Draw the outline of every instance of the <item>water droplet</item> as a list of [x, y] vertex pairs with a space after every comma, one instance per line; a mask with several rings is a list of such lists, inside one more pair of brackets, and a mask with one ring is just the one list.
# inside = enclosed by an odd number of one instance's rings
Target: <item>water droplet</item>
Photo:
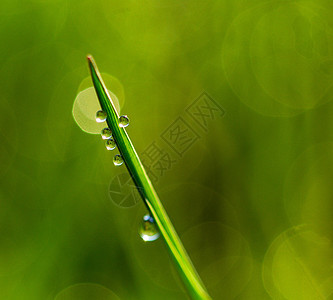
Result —
[[101, 132], [102, 138], [105, 139], [110, 139], [112, 137], [112, 133], [110, 128], [104, 128]]
[[129, 117], [128, 119], [127, 115], [123, 115], [119, 117], [119, 126], [124, 128], [128, 126], [129, 124]]
[[117, 147], [116, 146], [115, 140], [111, 139], [107, 139], [105, 143], [107, 150], [113, 150]]
[[99, 110], [98, 112], [97, 110], [96, 117], [96, 122], [101, 123], [105, 121], [106, 121], [107, 117], [106, 111], [105, 113], [103, 110]]
[[113, 161], [113, 162], [115, 166], [119, 166], [123, 164], [123, 157], [122, 159], [121, 155], [118, 154], [114, 156]]
[[139, 230], [139, 233], [142, 239], [147, 242], [150, 241], [154, 241], [158, 239], [160, 235], [160, 233], [157, 226], [155, 221], [153, 217], [148, 214], [144, 216]]

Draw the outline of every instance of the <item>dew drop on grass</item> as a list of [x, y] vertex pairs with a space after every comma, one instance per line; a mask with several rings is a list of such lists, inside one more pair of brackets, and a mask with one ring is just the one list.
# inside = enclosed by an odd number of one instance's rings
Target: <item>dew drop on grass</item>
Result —
[[96, 117], [96, 122], [101, 123], [105, 121], [106, 121], [107, 117], [106, 111], [105, 113], [103, 110], [99, 110], [98, 112], [97, 110]]
[[107, 139], [105, 143], [107, 150], [113, 150], [117, 147], [116, 146], [115, 140], [111, 139]]
[[125, 128], [126, 127], [129, 125], [129, 117], [128, 119], [127, 115], [122, 115], [121, 117], [120, 115], [118, 122], [119, 120], [119, 127]]
[[102, 139], [107, 140], [105, 139], [110, 139], [112, 137], [112, 133], [110, 128], [106, 128], [102, 129], [101, 133]]
[[155, 221], [153, 217], [148, 214], [143, 217], [143, 219], [141, 225], [139, 229], [139, 233], [142, 239], [147, 242], [154, 241], [158, 239], [160, 235], [160, 234]]
[[115, 166], [119, 166], [123, 164], [123, 157], [122, 159], [121, 155], [118, 154], [114, 156], [113, 161], [113, 162]]

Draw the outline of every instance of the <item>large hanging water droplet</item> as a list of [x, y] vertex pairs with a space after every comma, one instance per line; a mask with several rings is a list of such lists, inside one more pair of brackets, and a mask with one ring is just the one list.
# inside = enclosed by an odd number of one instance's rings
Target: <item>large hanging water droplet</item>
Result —
[[106, 111], [105, 113], [103, 110], [99, 110], [98, 112], [97, 110], [96, 117], [96, 122], [101, 123], [105, 121], [106, 121], [107, 117]]
[[101, 135], [103, 139], [110, 139], [112, 137], [112, 133], [110, 128], [105, 128], [101, 131]]
[[147, 242], [150, 241], [154, 241], [159, 238], [160, 234], [159, 230], [153, 217], [148, 214], [143, 217], [143, 219], [141, 225], [139, 229], [139, 233], [142, 239]]
[[121, 155], [118, 154], [114, 156], [113, 161], [113, 162], [115, 166], [119, 166], [123, 164], [123, 157], [122, 159]]
[[118, 121], [119, 123], [119, 127], [123, 127], [124, 128], [128, 126], [129, 124], [129, 117], [128, 119], [127, 115], [124, 115], [120, 116]]
[[111, 139], [107, 139], [105, 143], [107, 150], [114, 150], [116, 148], [116, 144], [115, 140]]

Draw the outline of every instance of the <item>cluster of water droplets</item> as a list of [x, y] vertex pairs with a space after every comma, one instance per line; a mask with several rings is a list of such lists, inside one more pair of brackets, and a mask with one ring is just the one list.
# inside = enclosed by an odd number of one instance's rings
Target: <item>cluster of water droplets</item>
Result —
[[[153, 217], [147, 214], [143, 217], [141, 225], [139, 229], [139, 233], [142, 239], [146, 242], [154, 241], [158, 239], [160, 235], [160, 233]], [[107, 150], [114, 150], [117, 146], [115, 141], [113, 138], [112, 133], [110, 128], [106, 127], [106, 128], [102, 129], [101, 134], [102, 139], [105, 140], [105, 145]], [[107, 118], [107, 114], [103, 110], [99, 110], [96, 114], [96, 122], [100, 123], [105, 122]], [[118, 121], [119, 127], [124, 128], [129, 125], [129, 119], [127, 115], [120, 116]], [[116, 154], [113, 159], [114, 166], [119, 166], [123, 164], [123, 159], [120, 154]]]
[[[105, 145], [107, 150], [114, 150], [117, 146], [115, 141], [112, 136], [112, 133], [110, 128], [106, 127], [106, 128], [102, 129], [101, 134], [102, 139], [105, 140]], [[107, 117], [106, 111], [100, 110], [96, 112], [96, 122], [101, 123], [106, 121]], [[129, 118], [125, 115], [121, 115], [123, 116], [120, 116], [118, 121], [119, 127], [124, 128], [128, 126], [129, 124]], [[118, 154], [114, 156], [113, 161], [113, 162], [115, 166], [119, 166], [123, 164], [123, 159], [121, 155]]]
[[157, 225], [154, 218], [148, 214], [147, 214], [143, 217], [141, 225], [139, 229], [139, 233], [142, 239], [146, 242], [154, 241], [158, 239], [160, 235]]

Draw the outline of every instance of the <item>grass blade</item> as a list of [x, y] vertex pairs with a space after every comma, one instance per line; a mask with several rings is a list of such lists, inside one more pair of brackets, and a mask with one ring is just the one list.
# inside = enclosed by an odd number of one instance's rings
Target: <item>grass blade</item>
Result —
[[92, 56], [87, 56], [92, 79], [102, 110], [107, 113], [107, 123], [112, 132], [113, 137], [126, 166], [141, 196], [151, 215], [155, 220], [161, 234], [164, 239], [167, 246], [190, 296], [194, 299], [211, 299], [206, 290], [175, 230], [156, 192], [137, 154], [133, 145], [125, 129], [119, 126], [118, 121], [119, 117], [111, 98], [99, 72]]

